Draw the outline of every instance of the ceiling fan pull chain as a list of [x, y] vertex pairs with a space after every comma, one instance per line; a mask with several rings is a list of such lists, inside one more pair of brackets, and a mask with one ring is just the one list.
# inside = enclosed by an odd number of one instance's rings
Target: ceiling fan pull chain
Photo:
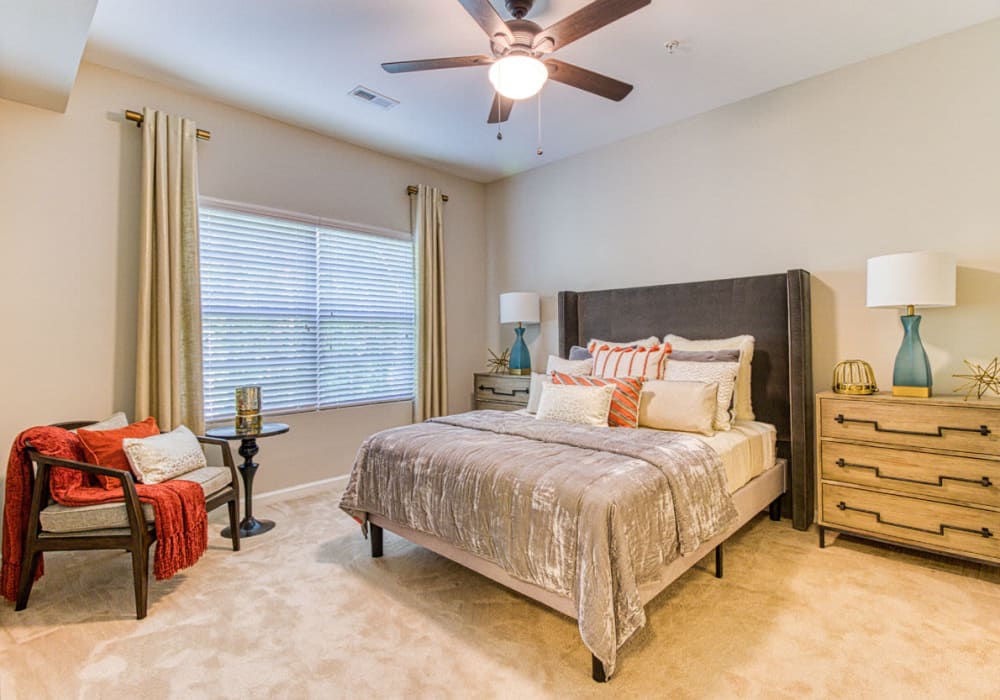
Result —
[[539, 91], [537, 98], [538, 117], [537, 128], [537, 140], [538, 146], [536, 152], [538, 156], [543, 156], [542, 141], [542, 91]]

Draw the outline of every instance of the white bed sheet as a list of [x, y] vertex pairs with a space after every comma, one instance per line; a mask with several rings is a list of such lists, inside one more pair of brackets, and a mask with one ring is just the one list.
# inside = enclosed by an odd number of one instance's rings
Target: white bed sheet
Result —
[[693, 434], [714, 449], [722, 459], [727, 477], [729, 493], [734, 492], [766, 469], [774, 465], [776, 457], [776, 428], [771, 424], [755, 421], [736, 421], [730, 431], [720, 431], [711, 436]]

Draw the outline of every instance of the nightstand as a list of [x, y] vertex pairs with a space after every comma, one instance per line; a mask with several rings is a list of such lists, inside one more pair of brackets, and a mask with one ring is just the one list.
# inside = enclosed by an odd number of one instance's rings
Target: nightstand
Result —
[[891, 396], [885, 393], [868, 396], [851, 396], [825, 392], [817, 395], [819, 538], [823, 548], [827, 529], [900, 545], [1000, 565], [1000, 400], [970, 400], [949, 396], [922, 399]]
[[530, 375], [517, 375], [498, 373], [475, 373], [474, 378], [475, 400], [475, 410], [491, 409], [508, 411], [522, 409], [527, 407], [530, 384], [531, 379]]

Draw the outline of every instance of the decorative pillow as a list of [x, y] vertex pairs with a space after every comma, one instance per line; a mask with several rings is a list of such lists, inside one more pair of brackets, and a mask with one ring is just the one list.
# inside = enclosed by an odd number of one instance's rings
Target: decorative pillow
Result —
[[117, 412], [108, 418], [98, 422], [83, 426], [70, 432], [76, 432], [81, 429], [92, 431], [102, 431], [125, 428], [130, 424], [124, 412]]
[[695, 432], [711, 436], [715, 432], [713, 428], [717, 402], [718, 384], [693, 381], [680, 381], [652, 380], [644, 383], [641, 391], [638, 421], [639, 427], [688, 432]]
[[752, 335], [742, 335], [722, 339], [690, 340], [677, 335], [668, 334], [664, 339], [664, 343], [669, 343], [677, 350], [689, 350], [696, 351], [707, 350], [736, 349], [740, 351], [739, 370], [735, 392], [735, 398], [736, 420], [755, 420], [755, 415], [752, 407], [751, 384], [751, 365], [753, 356], [755, 340]]
[[584, 347], [573, 345], [570, 350], [568, 359], [572, 361], [577, 361], [591, 359], [592, 357], [591, 353]]
[[[81, 428], [76, 432], [82, 444], [86, 463], [126, 471], [130, 471], [129, 463], [122, 448], [123, 439], [149, 437], [160, 433], [155, 417], [150, 417], [142, 421], [137, 422], [120, 429], [93, 431]], [[94, 475], [99, 485], [106, 489], [113, 489], [120, 486], [121, 481], [102, 475]]]
[[701, 362], [738, 362], [740, 358], [740, 351], [736, 349], [708, 350], [698, 351], [675, 350], [668, 355], [668, 360], [692, 361]]
[[554, 371], [566, 374], [577, 375], [589, 375], [593, 373], [593, 369], [594, 363], [593, 359], [577, 360], [572, 360], [564, 359], [554, 355], [550, 355], [547, 362], [546, 375], [550, 375]]
[[611, 402], [615, 387], [611, 385], [600, 387], [549, 384], [544, 384], [536, 418], [607, 427]]
[[147, 484], [156, 484], [207, 466], [205, 455], [196, 437], [187, 427], [182, 425], [171, 432], [144, 438], [124, 438], [123, 443], [123, 450], [134, 473], [140, 482]]
[[732, 424], [733, 416], [730, 410], [739, 366], [739, 362], [690, 362], [673, 360], [667, 363], [664, 379], [671, 381], [694, 381], [718, 384], [715, 417], [713, 423], [715, 430], [729, 430]]
[[598, 339], [591, 339], [586, 346], [588, 351], [592, 356], [597, 348], [604, 346], [611, 348], [622, 347], [635, 348], [639, 347], [648, 348], [654, 347], [661, 344], [659, 338], [655, 336], [626, 342], [607, 341]]
[[605, 378], [618, 377], [636, 377], [648, 379], [660, 379], [663, 375], [663, 367], [670, 350], [670, 345], [659, 345], [651, 348], [637, 347], [618, 347], [612, 348], [604, 346], [595, 349], [593, 375]]
[[568, 375], [554, 372], [552, 376], [552, 383], [558, 385], [599, 386], [613, 385], [615, 389], [613, 394], [607, 422], [609, 426], [618, 427], [636, 428], [638, 425], [639, 399], [643, 384], [642, 379], [630, 378], [604, 378]]
[[526, 407], [526, 411], [532, 414], [537, 413], [538, 407], [544, 384], [551, 383], [551, 379], [548, 374], [532, 373], [529, 388], [529, 396], [528, 403]]

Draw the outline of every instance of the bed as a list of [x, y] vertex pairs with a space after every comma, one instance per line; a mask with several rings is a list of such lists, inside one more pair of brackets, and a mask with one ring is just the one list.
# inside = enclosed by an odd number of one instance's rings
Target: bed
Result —
[[777, 520], [784, 512], [798, 529], [807, 529], [813, 517], [812, 411], [809, 274], [801, 269], [773, 275], [624, 289], [559, 293], [559, 346], [562, 356], [591, 338], [627, 339], [672, 333], [691, 338], [720, 338], [749, 333], [755, 337], [751, 391], [757, 421], [710, 440], [661, 431], [558, 426], [526, 416], [484, 410], [378, 433], [363, 444], [341, 507], [362, 521], [374, 556], [382, 556], [382, 530], [387, 529], [575, 619], [591, 655], [593, 679], [604, 682], [614, 672], [617, 650], [645, 621], [643, 607], [694, 564], [715, 551], [717, 577], [722, 575], [724, 541], [765, 508]]

